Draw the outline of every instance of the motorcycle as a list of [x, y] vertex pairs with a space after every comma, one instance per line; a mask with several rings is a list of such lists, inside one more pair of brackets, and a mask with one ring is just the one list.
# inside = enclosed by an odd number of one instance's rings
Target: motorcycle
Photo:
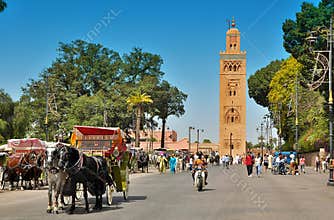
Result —
[[205, 173], [203, 169], [201, 168], [203, 167], [199, 167], [196, 169], [195, 176], [195, 184], [194, 184], [198, 191], [202, 191], [205, 185]]

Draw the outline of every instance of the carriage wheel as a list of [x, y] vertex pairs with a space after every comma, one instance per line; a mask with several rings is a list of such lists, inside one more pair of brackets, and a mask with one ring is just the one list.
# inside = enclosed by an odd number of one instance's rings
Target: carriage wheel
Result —
[[106, 188], [106, 197], [107, 203], [110, 207], [112, 205], [112, 201], [113, 199], [112, 194], [114, 190], [114, 189], [113, 185], [108, 185], [107, 183]]

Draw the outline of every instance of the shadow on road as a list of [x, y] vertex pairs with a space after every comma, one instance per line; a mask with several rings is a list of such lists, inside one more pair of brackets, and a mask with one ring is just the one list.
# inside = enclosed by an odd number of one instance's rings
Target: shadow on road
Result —
[[[111, 206], [105, 207], [105, 206], [100, 210], [96, 210], [92, 209], [92, 204], [90, 204], [90, 212], [88, 213], [87, 214], [84, 206], [77, 206], [74, 211], [72, 215], [87, 215], [91, 214], [104, 212], [109, 211], [122, 209], [124, 207], [115, 206]], [[69, 214], [68, 211], [69, 207], [67, 207], [62, 213]]]
[[202, 190], [205, 192], [206, 191], [215, 191], [217, 189], [215, 189], [206, 188]]
[[113, 204], [128, 203], [136, 202], [137, 201], [146, 200], [147, 198], [147, 196], [128, 196], [128, 199], [126, 200], [124, 200], [123, 196], [114, 196], [113, 199]]

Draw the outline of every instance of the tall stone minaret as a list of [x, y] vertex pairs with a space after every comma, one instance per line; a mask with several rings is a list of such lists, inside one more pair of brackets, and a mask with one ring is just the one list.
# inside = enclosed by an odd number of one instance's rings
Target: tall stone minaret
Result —
[[246, 51], [240, 51], [240, 33], [236, 26], [234, 19], [233, 18], [231, 26], [226, 34], [226, 51], [220, 53], [220, 106], [219, 133], [220, 155], [225, 154], [232, 154], [233, 158], [237, 154], [241, 155], [246, 153]]

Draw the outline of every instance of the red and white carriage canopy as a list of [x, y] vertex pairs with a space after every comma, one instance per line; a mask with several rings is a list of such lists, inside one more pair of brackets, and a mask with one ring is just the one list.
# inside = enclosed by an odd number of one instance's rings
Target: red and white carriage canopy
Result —
[[12, 139], [8, 140], [8, 147], [13, 149], [14, 153], [17, 154], [29, 153], [33, 151], [37, 153], [41, 153], [45, 152], [46, 149], [45, 142], [37, 138], [28, 138], [26, 139]]

